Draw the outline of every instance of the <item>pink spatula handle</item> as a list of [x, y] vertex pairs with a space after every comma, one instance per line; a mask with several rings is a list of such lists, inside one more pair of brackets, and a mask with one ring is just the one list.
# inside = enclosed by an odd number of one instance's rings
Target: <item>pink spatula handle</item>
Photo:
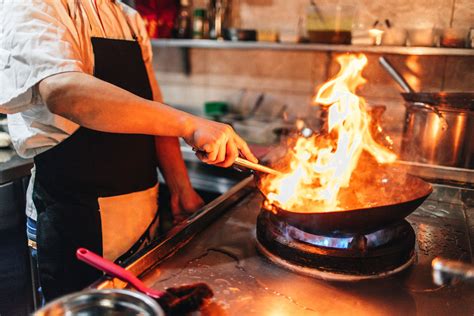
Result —
[[142, 281], [138, 279], [135, 275], [114, 263], [84, 248], [79, 248], [76, 252], [76, 257], [80, 260], [97, 269], [100, 270], [113, 277], [115, 277], [121, 280], [129, 283], [135, 288], [139, 291], [152, 297], [156, 298], [160, 298], [165, 294], [164, 292], [151, 289], [145, 286]]

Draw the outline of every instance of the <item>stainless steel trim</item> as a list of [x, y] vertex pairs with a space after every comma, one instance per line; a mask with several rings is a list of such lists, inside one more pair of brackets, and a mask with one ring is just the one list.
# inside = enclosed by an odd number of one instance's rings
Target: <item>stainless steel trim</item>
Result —
[[386, 54], [440, 56], [474, 56], [474, 49], [464, 48], [421, 47], [389, 46], [338, 45], [327, 44], [283, 43], [257, 42], [237, 42], [227, 41], [205, 40], [162, 39], [154, 39], [150, 41], [154, 47], [170, 47], [193, 48], [224, 49], [252, 49], [275, 50], [317, 51], [352, 52], [358, 52]]
[[428, 164], [401, 160], [397, 160], [394, 164], [408, 168], [408, 173], [423, 178], [433, 180], [438, 180], [453, 181], [458, 183], [469, 184], [471, 185], [474, 184], [474, 170], [470, 169], [452, 167], [437, 165]]

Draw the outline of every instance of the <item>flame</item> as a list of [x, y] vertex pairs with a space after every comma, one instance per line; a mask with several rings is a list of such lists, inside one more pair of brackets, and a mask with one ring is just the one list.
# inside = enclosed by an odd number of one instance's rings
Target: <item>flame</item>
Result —
[[356, 168], [360, 157], [364, 150], [375, 158], [378, 163], [392, 163], [396, 158], [395, 154], [375, 141], [370, 132], [371, 118], [363, 98], [356, 96], [355, 89], [366, 82], [361, 74], [368, 61], [364, 54], [340, 55], [337, 60], [341, 67], [337, 75], [321, 87], [313, 100], [327, 109], [327, 133], [306, 138], [302, 136], [298, 137], [293, 147], [289, 153], [289, 171], [280, 176], [265, 178], [263, 183], [266, 193], [268, 203], [279, 206], [287, 210], [305, 210], [305, 204], [312, 204], [311, 211], [332, 211], [338, 209], [338, 194], [341, 189], [349, 186], [352, 174]]

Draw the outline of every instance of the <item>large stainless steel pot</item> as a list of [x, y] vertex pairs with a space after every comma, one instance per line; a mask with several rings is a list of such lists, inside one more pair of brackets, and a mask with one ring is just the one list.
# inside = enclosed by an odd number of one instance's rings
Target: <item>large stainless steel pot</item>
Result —
[[435, 93], [416, 93], [386, 58], [380, 57], [379, 62], [402, 88], [406, 92], [401, 94], [406, 102], [406, 117], [402, 142], [401, 158], [405, 160], [430, 164], [473, 169], [474, 165], [474, 93], [439, 92]]
[[103, 290], [88, 290], [71, 294], [53, 301], [35, 313], [34, 316], [44, 316], [67, 315], [73, 316], [86, 315], [123, 315], [164, 316], [165, 314], [155, 300], [143, 294], [127, 290], [109, 289]]
[[421, 103], [411, 102], [406, 102], [406, 118], [403, 135], [401, 153], [401, 158], [404, 160], [455, 167], [474, 169], [474, 110], [461, 109], [447, 106], [435, 107]]

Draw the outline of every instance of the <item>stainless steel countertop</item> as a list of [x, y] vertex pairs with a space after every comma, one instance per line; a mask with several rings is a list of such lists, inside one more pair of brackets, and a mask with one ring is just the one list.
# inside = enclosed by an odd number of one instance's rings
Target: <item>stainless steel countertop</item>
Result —
[[474, 284], [460, 283], [453, 286], [440, 287], [433, 284], [431, 277], [431, 260], [437, 256], [469, 262], [473, 262], [474, 228], [474, 190], [462, 189], [445, 185], [435, 185], [435, 191], [426, 202], [407, 218], [417, 233], [417, 261], [410, 269], [387, 279], [350, 283], [338, 283], [315, 279], [293, 273], [274, 265], [257, 253], [255, 245], [255, 230], [256, 218], [260, 209], [261, 197], [255, 193], [246, 197], [170, 257], [141, 277], [149, 285], [159, 289], [172, 286], [196, 282], [207, 282], [215, 292], [215, 301], [202, 313], [212, 315], [356, 315], [474, 315]]

